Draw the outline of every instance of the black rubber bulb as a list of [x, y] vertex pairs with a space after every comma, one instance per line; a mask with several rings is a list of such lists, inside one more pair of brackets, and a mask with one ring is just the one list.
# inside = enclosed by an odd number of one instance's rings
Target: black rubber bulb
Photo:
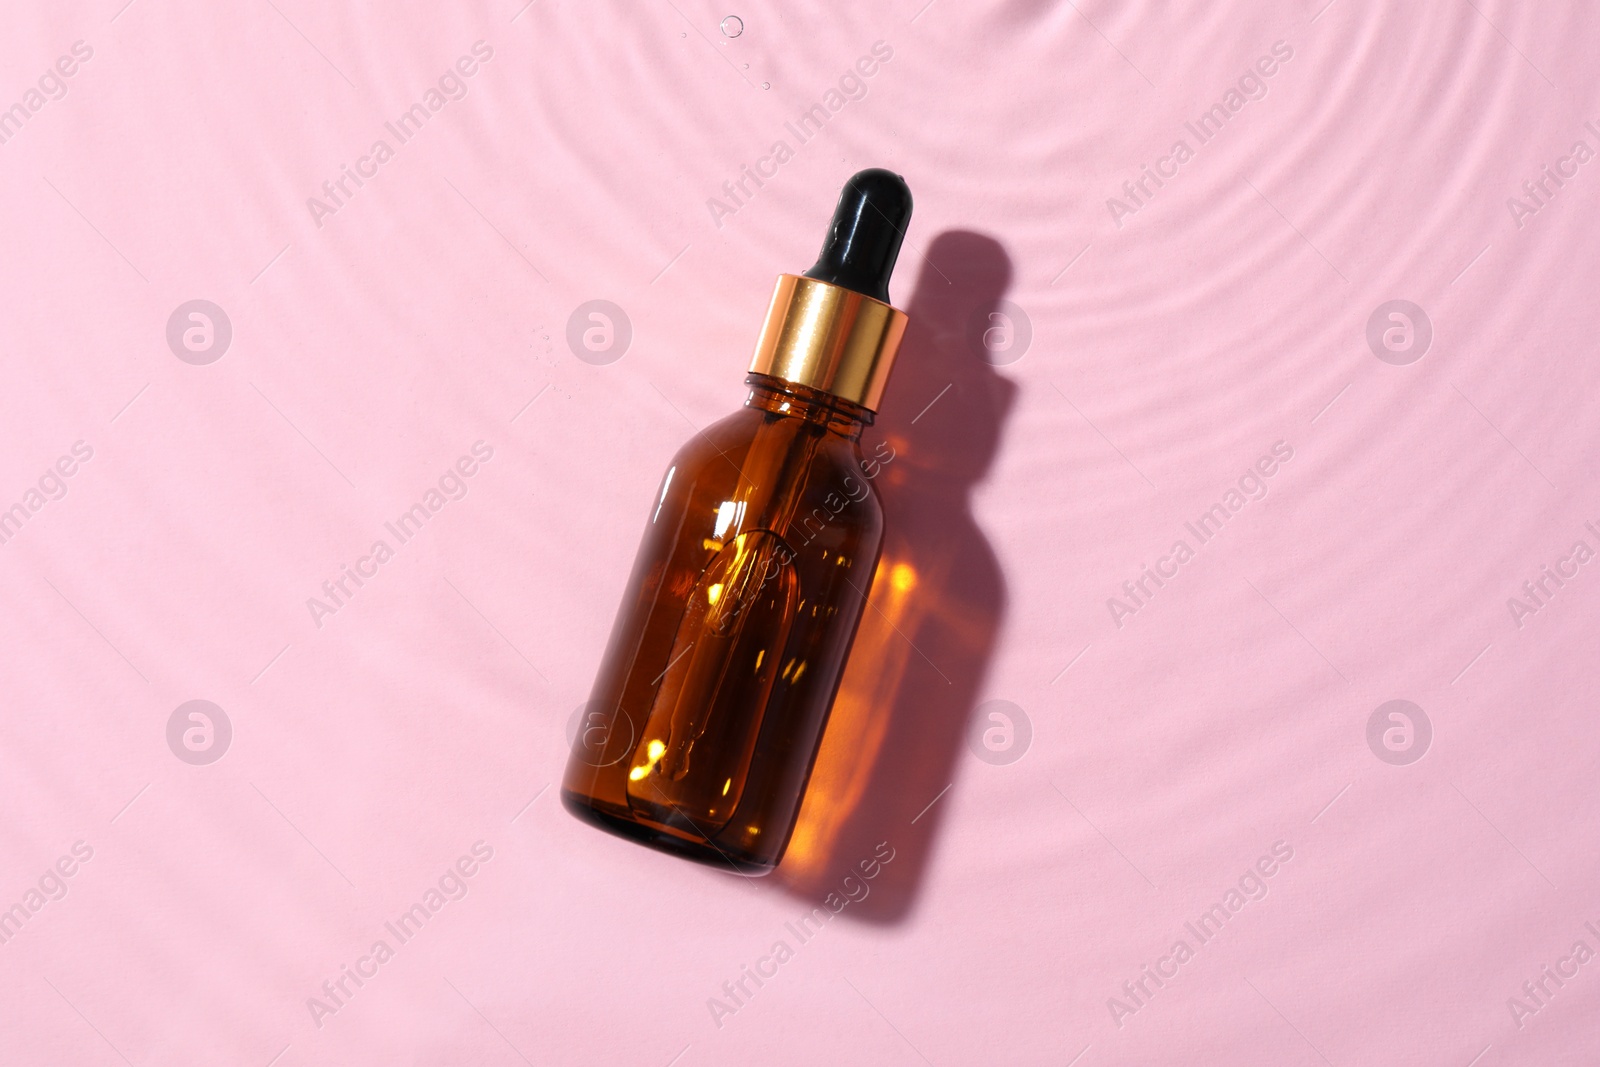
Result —
[[803, 276], [849, 289], [889, 304], [888, 285], [912, 212], [912, 196], [903, 178], [887, 170], [875, 168], [858, 172], [845, 183], [819, 258]]

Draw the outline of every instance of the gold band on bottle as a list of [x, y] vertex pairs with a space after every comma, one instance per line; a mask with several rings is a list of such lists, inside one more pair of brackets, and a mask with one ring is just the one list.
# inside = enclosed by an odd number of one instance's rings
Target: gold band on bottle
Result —
[[782, 274], [779, 278], [749, 371], [826, 391], [876, 412], [908, 322], [907, 313], [847, 288], [796, 275]]

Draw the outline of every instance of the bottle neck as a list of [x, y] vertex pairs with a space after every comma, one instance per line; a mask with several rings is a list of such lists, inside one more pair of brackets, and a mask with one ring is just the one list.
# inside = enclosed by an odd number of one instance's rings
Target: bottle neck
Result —
[[825, 391], [757, 372], [750, 372], [744, 380], [750, 388], [745, 407], [757, 408], [774, 415], [801, 419], [825, 428], [830, 432], [853, 441], [859, 441], [862, 430], [874, 420], [873, 412], [862, 406]]
[[877, 410], [908, 322], [906, 313], [861, 292], [814, 278], [783, 274], [779, 278], [748, 370], [826, 392], [871, 410]]

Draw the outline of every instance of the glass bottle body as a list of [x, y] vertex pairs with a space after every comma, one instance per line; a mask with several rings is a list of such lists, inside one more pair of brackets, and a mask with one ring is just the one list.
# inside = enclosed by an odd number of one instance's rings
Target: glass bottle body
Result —
[[778, 863], [789, 838], [874, 572], [882, 542], [883, 514], [872, 479], [878, 465], [862, 456], [860, 436], [872, 413], [824, 392], [752, 373], [746, 407], [699, 434], [679, 451], [662, 482], [568, 764], [561, 797], [569, 811], [608, 830], [699, 860], [749, 873], [765, 873]]

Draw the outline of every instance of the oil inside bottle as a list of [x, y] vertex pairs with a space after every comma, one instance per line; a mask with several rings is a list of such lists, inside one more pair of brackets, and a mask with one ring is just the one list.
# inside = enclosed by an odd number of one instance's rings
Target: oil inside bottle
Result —
[[799, 600], [799, 584], [788, 545], [770, 530], [737, 533], [712, 559], [689, 596], [661, 682], [630, 764], [627, 787], [630, 806], [637, 814], [702, 834], [723, 827], [741, 798], [747, 771]]

